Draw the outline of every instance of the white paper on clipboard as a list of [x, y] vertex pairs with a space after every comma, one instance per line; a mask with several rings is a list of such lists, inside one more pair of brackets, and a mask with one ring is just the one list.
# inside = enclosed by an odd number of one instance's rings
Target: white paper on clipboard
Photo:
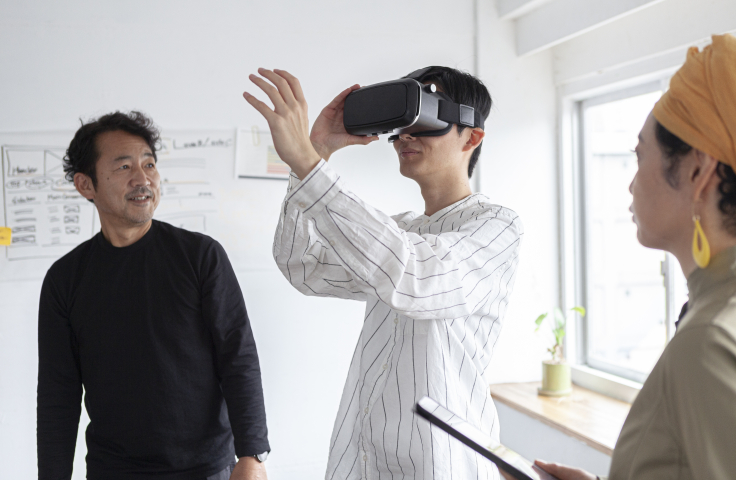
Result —
[[274, 147], [270, 131], [256, 126], [238, 128], [237, 132], [236, 173], [236, 178], [256, 178], [265, 179], [288, 180], [290, 167], [280, 159]]

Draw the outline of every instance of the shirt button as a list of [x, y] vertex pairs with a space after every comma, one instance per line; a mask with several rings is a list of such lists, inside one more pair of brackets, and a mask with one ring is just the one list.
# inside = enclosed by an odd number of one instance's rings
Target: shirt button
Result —
[[389, 365], [385, 364], [381, 367], [385, 370], [389, 367], [387, 366]]
[[394, 320], [394, 323], [397, 324], [399, 323], [399, 319], [397, 315]]
[[303, 209], [304, 208], [306, 207], [306, 204], [303, 202], [299, 202], [298, 206]]
[[331, 240], [330, 239], [329, 244], [332, 246], [336, 245], [335, 244], [335, 242]]
[[369, 413], [369, 409], [367, 406], [364, 410], [364, 411], [366, 414]]
[[367, 455], [364, 455], [363, 457], [363, 461], [367, 461]]

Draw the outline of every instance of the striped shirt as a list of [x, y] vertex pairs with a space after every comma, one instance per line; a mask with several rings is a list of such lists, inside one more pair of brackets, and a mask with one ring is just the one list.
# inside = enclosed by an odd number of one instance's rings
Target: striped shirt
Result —
[[472, 195], [429, 216], [406, 213], [391, 217], [371, 207], [347, 190], [334, 170], [322, 160], [302, 182], [292, 174], [276, 232], [273, 255], [281, 271], [293, 286], [304, 294], [366, 301], [364, 325], [353, 356], [331, 438], [326, 479], [495, 479], [499, 477], [494, 465], [412, 412], [416, 401], [427, 394], [499, 441], [499, 428], [496, 411], [483, 375], [490, 361], [514, 281], [523, 226], [512, 210], [491, 204], [483, 194]]

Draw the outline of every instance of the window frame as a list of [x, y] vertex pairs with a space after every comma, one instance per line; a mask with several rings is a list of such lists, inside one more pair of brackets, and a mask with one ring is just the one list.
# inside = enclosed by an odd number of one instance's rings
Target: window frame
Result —
[[[560, 142], [558, 172], [560, 236], [560, 304], [565, 310], [577, 304], [585, 306], [590, 284], [587, 274], [586, 256], [590, 249], [585, 222], [588, 191], [585, 164], [586, 153], [584, 111], [590, 107], [660, 90], [667, 91], [672, 71], [663, 71], [634, 80], [604, 86], [586, 91], [564, 94], [565, 89], [561, 88], [558, 98]], [[590, 359], [588, 355], [588, 327], [586, 318], [575, 318], [568, 326], [565, 348], [568, 360], [572, 366], [572, 377], [574, 383], [624, 401], [632, 402], [648, 374]], [[674, 325], [679, 313], [679, 306], [675, 305], [675, 277], [671, 273], [680, 266], [671, 254], [666, 253], [661, 270], [666, 291], [666, 343], [674, 336]]]

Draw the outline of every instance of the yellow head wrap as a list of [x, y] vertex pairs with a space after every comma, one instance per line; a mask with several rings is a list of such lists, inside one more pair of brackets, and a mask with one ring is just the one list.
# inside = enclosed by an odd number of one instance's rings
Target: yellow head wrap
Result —
[[653, 115], [665, 128], [693, 147], [736, 169], [736, 37], [729, 35], [713, 35], [712, 44], [699, 51], [697, 47], [691, 47], [688, 51], [686, 62], [671, 79], [670, 88], [661, 98], [653, 109]]

